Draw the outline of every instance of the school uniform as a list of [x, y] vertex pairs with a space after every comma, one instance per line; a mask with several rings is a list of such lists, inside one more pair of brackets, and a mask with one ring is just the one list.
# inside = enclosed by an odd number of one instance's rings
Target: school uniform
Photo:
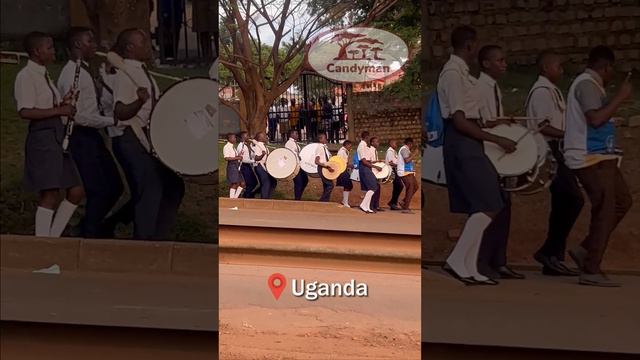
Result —
[[585, 113], [602, 108], [608, 101], [602, 78], [589, 68], [575, 79], [570, 88], [567, 99], [566, 129], [564, 137], [564, 157], [566, 165], [578, 178], [591, 202], [591, 221], [589, 233], [580, 246], [586, 254], [579, 265], [583, 274], [601, 274], [600, 266], [611, 234], [631, 207], [632, 199], [627, 185], [618, 166], [620, 159], [615, 153], [615, 125], [612, 119], [597, 128], [593, 127], [588, 123]]
[[[336, 179], [336, 186], [343, 187], [344, 191], [350, 192], [353, 188], [353, 183], [350, 177], [350, 172], [348, 168]], [[341, 157], [348, 165], [349, 159], [349, 152], [343, 145], [338, 151], [337, 156]]]
[[[227, 185], [238, 184], [245, 181], [244, 180], [240, 171], [240, 160], [227, 160], [226, 177], [227, 175]], [[238, 156], [238, 152], [234, 147], [232, 143], [228, 142], [223, 146], [223, 158], [232, 158]]]
[[[301, 200], [302, 195], [308, 183], [308, 174], [304, 171], [299, 171], [297, 175], [293, 178], [294, 186], [294, 196], [295, 200]], [[301, 149], [297, 142], [293, 139], [289, 138], [284, 147], [290, 150], [298, 157], [299, 161], [300, 159], [299, 154]]]
[[276, 137], [276, 132], [278, 124], [278, 120], [279, 116], [277, 107], [274, 105], [272, 105], [269, 110], [268, 115], [268, 132], [269, 140], [271, 141], [275, 141]]
[[[403, 183], [400, 177], [397, 172], [398, 155], [395, 149], [388, 147], [385, 158], [385, 164], [386, 164], [392, 167], [394, 177], [393, 182], [392, 196], [390, 201], [388, 205], [391, 207], [397, 206], [400, 194], [401, 194], [404, 187]], [[390, 164], [393, 162], [393, 165]]]
[[334, 187], [333, 181], [325, 178], [322, 172], [322, 166], [320, 165], [325, 165], [328, 161], [330, 157], [329, 151], [326, 145], [318, 146], [315, 153], [315, 158], [319, 158], [319, 164], [317, 168], [318, 173], [322, 181], [323, 191], [319, 201], [324, 202], [328, 202], [330, 199], [331, 193]]
[[[557, 166], [556, 172], [549, 189], [551, 194], [551, 205], [547, 237], [543, 245], [537, 252], [547, 257], [554, 257], [561, 261], [564, 261], [567, 238], [582, 209], [584, 201], [581, 190], [575, 176], [565, 164], [559, 139], [544, 136]], [[548, 79], [541, 75], [534, 84], [529, 92], [525, 107], [527, 116], [532, 118], [549, 119], [551, 127], [565, 131], [565, 118], [566, 106], [564, 98], [560, 89]], [[537, 128], [538, 122], [528, 122], [527, 126], [532, 129]]]
[[[44, 190], [57, 189], [66, 189], [81, 185], [81, 180], [75, 164], [71, 156], [63, 152], [62, 143], [65, 133], [65, 126], [61, 117], [53, 117], [46, 119], [30, 120], [25, 145], [24, 184], [27, 191], [39, 192]], [[62, 97], [50, 78], [47, 69], [43, 66], [29, 60], [26, 66], [18, 72], [15, 82], [14, 91], [18, 112], [23, 109], [47, 109], [59, 106], [62, 102]]]
[[[102, 237], [103, 233], [102, 223], [107, 215], [122, 195], [124, 189], [116, 163], [106, 146], [102, 129], [114, 125], [114, 116], [103, 116], [100, 112], [100, 105], [95, 82], [90, 73], [87, 62], [82, 62], [78, 80], [78, 89], [79, 93], [76, 105], [75, 124], [70, 139], [69, 148], [82, 180], [86, 196], [85, 213], [82, 222], [82, 236], [91, 238]], [[67, 93], [72, 89], [76, 70], [76, 62], [69, 60], [61, 71], [57, 84], [60, 93]]]
[[240, 170], [243, 180], [244, 178], [246, 189], [242, 196], [244, 198], [254, 198], [259, 182], [254, 170], [255, 163], [253, 150], [245, 142], [240, 142], [236, 148], [237, 153], [242, 153], [243, 158], [242, 159]]
[[409, 210], [412, 199], [418, 188], [418, 184], [415, 175], [413, 160], [408, 162], [404, 160], [410, 156], [411, 156], [411, 151], [408, 145], [404, 145], [399, 149], [397, 159], [398, 159], [397, 166], [397, 175], [403, 183], [405, 190], [405, 195], [402, 208], [404, 210]]
[[476, 87], [477, 87], [476, 91], [480, 98], [480, 114], [482, 122], [486, 124], [486, 121], [491, 121], [498, 117], [504, 116], [504, 113], [502, 101], [502, 94], [500, 88], [495, 79], [483, 72], [481, 72], [477, 81]]
[[362, 140], [358, 146], [357, 154], [358, 152], [359, 163], [358, 168], [361, 186], [361, 190], [364, 192], [371, 190], [372, 191], [376, 191], [379, 185], [377, 179], [373, 173], [371, 168], [364, 165], [363, 160], [368, 160], [371, 162], [375, 161], [376, 155], [376, 150], [370, 147]]
[[[127, 73], [134, 79], [137, 84], [146, 88], [151, 96], [132, 119], [124, 121], [118, 121], [118, 127], [123, 130], [123, 135], [113, 138], [113, 149], [123, 169], [131, 190], [131, 196], [134, 206], [134, 238], [141, 239], [154, 239], [159, 240], [166, 239], [175, 223], [178, 209], [184, 194], [184, 182], [177, 174], [168, 168], [152, 155], [149, 139], [147, 133], [152, 109], [159, 98], [160, 92], [155, 80], [151, 76], [143, 63], [130, 59], [124, 60]], [[114, 91], [114, 103], [121, 102], [125, 104], [129, 104], [137, 99], [137, 86], [120, 70], [116, 76]]]
[[254, 145], [254, 152], [256, 156], [265, 155], [261, 160], [257, 160], [257, 163], [255, 168], [257, 176], [260, 182], [260, 190], [262, 199], [270, 199], [277, 185], [277, 180], [267, 172], [266, 167], [266, 163], [269, 152], [269, 150], [264, 143], [255, 141], [253, 145]]

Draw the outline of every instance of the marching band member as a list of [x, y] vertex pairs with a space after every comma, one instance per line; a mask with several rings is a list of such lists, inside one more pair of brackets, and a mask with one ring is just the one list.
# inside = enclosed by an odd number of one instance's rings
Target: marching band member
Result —
[[[566, 105], [562, 94], [557, 85], [562, 80], [563, 70], [560, 57], [552, 52], [544, 52], [539, 55], [537, 62], [539, 76], [529, 92], [525, 107], [527, 117], [541, 120], [548, 119], [551, 123], [540, 131], [544, 135], [550, 150], [557, 164], [556, 172], [550, 186], [551, 204], [547, 237], [542, 247], [535, 253], [534, 258], [543, 265], [542, 271], [543, 275], [557, 275], [574, 276], [579, 274], [570, 269], [564, 264], [566, 244], [568, 236], [579, 215], [584, 203], [583, 197], [575, 176], [565, 164], [560, 143], [564, 135]], [[538, 124], [530, 121], [526, 124], [529, 128], [536, 129]]]
[[350, 192], [353, 188], [353, 183], [350, 177], [350, 173], [353, 169], [353, 164], [349, 162], [349, 154], [352, 148], [352, 144], [350, 140], [345, 140], [341, 147], [338, 151], [337, 156], [341, 157], [345, 161], [347, 165], [347, 169], [337, 178], [336, 182], [336, 186], [343, 187], [343, 198], [342, 205], [345, 207], [350, 208], [349, 201], [349, 196]]
[[255, 162], [254, 158], [254, 154], [251, 148], [247, 130], [240, 133], [240, 141], [236, 149], [237, 153], [242, 155], [242, 161], [240, 169], [241, 174], [246, 186], [245, 190], [243, 194], [243, 198], [254, 198], [256, 190], [259, 184], [257, 177], [254, 171]]
[[[504, 206], [484, 232], [478, 260], [478, 269], [481, 274], [492, 279], [500, 278], [507, 279], [523, 279], [524, 275], [517, 273], [507, 266], [507, 250], [511, 218], [511, 203], [509, 194], [501, 190]], [[484, 125], [490, 127], [503, 123], [509, 123], [508, 121], [492, 120], [504, 115], [501, 92], [496, 81], [506, 73], [507, 66], [504, 53], [500, 47], [495, 45], [489, 45], [481, 48], [478, 54], [478, 60], [481, 71], [477, 84], [477, 93], [480, 97], [480, 115]]]
[[261, 199], [270, 199], [277, 185], [277, 180], [266, 171], [266, 162], [269, 151], [266, 145], [267, 137], [264, 132], [256, 133], [256, 140], [253, 140], [253, 150], [255, 154], [255, 160], [257, 164], [255, 168], [257, 177], [259, 178], [260, 183]]
[[[24, 48], [30, 57], [27, 64], [16, 76], [14, 91], [18, 113], [21, 118], [29, 121], [25, 147], [24, 181], [26, 189], [38, 193], [38, 205], [35, 216], [35, 236], [59, 237], [84, 196], [80, 178], [74, 162], [70, 155], [63, 152], [62, 145], [65, 129], [61, 118], [73, 116], [77, 110], [71, 104], [71, 93], [62, 98], [57, 88], [53, 85], [46, 67], [55, 61], [55, 51], [52, 36], [39, 32], [31, 32], [24, 39]], [[60, 190], [66, 190], [66, 198], [59, 202]]]
[[70, 140], [70, 147], [72, 156], [80, 174], [86, 195], [85, 212], [82, 222], [82, 236], [93, 238], [105, 236], [104, 222], [107, 215], [123, 194], [124, 188], [116, 163], [106, 146], [101, 132], [103, 128], [114, 125], [114, 116], [105, 116], [100, 113], [100, 105], [95, 82], [90, 72], [87, 61], [94, 58], [97, 46], [91, 29], [82, 27], [74, 27], [69, 31], [68, 40], [68, 48], [70, 52], [70, 59], [63, 68], [58, 79], [58, 88], [62, 94], [72, 90], [76, 71], [76, 62], [81, 61], [77, 88], [79, 92], [76, 105], [75, 125]]
[[374, 212], [380, 212], [385, 211], [380, 208], [379, 203], [381, 192], [381, 187], [372, 171], [373, 167], [374, 168], [379, 171], [383, 169], [378, 166], [373, 164], [378, 161], [378, 154], [377, 150], [379, 147], [379, 137], [370, 137], [370, 143], [369, 150], [367, 159], [370, 163], [371, 167], [367, 169], [371, 173], [371, 177], [375, 180], [374, 192], [371, 198], [370, 206], [370, 210]]
[[231, 133], [227, 135], [227, 142], [223, 148], [223, 156], [227, 163], [226, 173], [227, 183], [230, 188], [230, 198], [239, 198], [244, 185], [244, 180], [240, 170], [241, 164], [240, 162], [243, 158], [243, 153], [239, 153], [235, 146], [237, 140], [235, 134]]
[[476, 92], [476, 79], [470, 75], [468, 64], [475, 60], [477, 44], [477, 35], [475, 30], [467, 26], [462, 26], [453, 30], [451, 37], [454, 52], [440, 73], [437, 88], [438, 99], [445, 128], [443, 151], [450, 206], [450, 210], [455, 213], [464, 213], [469, 216], [457, 244], [447, 259], [444, 269], [457, 279], [467, 284], [481, 284], [494, 285], [498, 282], [479, 273], [477, 266], [478, 255], [485, 230], [496, 216], [506, 206], [504, 192], [500, 187], [496, 170], [484, 152], [483, 141], [494, 142], [508, 152], [514, 152], [517, 144], [512, 140], [485, 132], [478, 125], [480, 114], [480, 99]]
[[391, 199], [388, 204], [391, 210], [402, 210], [398, 205], [398, 201], [401, 193], [404, 187], [403, 183], [397, 173], [398, 156], [397, 151], [397, 142], [394, 138], [389, 141], [389, 147], [387, 150], [385, 158], [385, 164], [391, 167], [394, 175], [392, 195]]
[[[307, 173], [304, 171], [299, 171], [297, 175], [293, 178], [294, 186], [294, 196], [295, 200], [301, 200], [304, 191], [309, 181]], [[300, 154], [300, 147], [297, 142], [299, 138], [299, 132], [295, 129], [290, 129], [288, 132], [288, 139], [284, 147], [290, 150], [300, 159], [299, 152]]]
[[618, 166], [620, 158], [615, 153], [615, 125], [612, 118], [624, 100], [630, 96], [633, 90], [628, 75], [617, 94], [608, 100], [605, 88], [613, 79], [615, 56], [611, 49], [604, 46], [597, 46], [590, 51], [587, 69], [574, 80], [569, 90], [567, 100], [566, 129], [564, 135], [564, 156], [566, 164], [577, 176], [591, 202], [591, 216], [589, 233], [580, 246], [568, 251], [580, 269], [579, 284], [608, 287], [616, 287], [621, 285], [609, 279], [602, 271], [600, 266], [611, 234], [631, 207], [632, 199], [627, 185]]
[[418, 184], [415, 175], [413, 160], [412, 148], [414, 144], [412, 138], [406, 138], [403, 145], [398, 152], [397, 175], [401, 180], [405, 189], [405, 196], [402, 207], [403, 213], [411, 214], [410, 206], [413, 196], [417, 192]]
[[322, 181], [323, 191], [319, 201], [324, 202], [328, 202], [330, 199], [331, 193], [334, 187], [333, 181], [325, 178], [322, 172], [322, 169], [325, 168], [330, 172], [336, 171], [326, 164], [331, 156], [327, 147], [327, 134], [321, 133], [318, 137], [319, 142], [322, 146], [317, 147], [315, 154], [315, 163], [317, 166], [318, 173]]
[[360, 137], [361, 139], [358, 145], [356, 155], [358, 159], [358, 168], [361, 186], [361, 190], [366, 193], [359, 207], [364, 213], [373, 213], [374, 211], [370, 208], [373, 195], [377, 188], [377, 180], [372, 172], [371, 167], [372, 165], [369, 159], [371, 158], [370, 153], [370, 149], [368, 144], [369, 140], [369, 131], [363, 131]]
[[145, 64], [151, 52], [149, 39], [142, 30], [133, 28], [122, 31], [118, 36], [116, 44], [119, 53], [124, 59], [124, 68], [117, 72], [114, 91], [115, 113], [119, 127], [123, 128], [123, 135], [113, 139], [114, 152], [118, 155], [130, 187], [134, 209], [134, 239], [166, 239], [176, 220], [177, 212], [184, 194], [184, 182], [179, 176], [165, 166], [151, 154], [151, 147], [146, 133], [152, 109], [159, 97], [160, 92], [155, 80], [151, 77]]

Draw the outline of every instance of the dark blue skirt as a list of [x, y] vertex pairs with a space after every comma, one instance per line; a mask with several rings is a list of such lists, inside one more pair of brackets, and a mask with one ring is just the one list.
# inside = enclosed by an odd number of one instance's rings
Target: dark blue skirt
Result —
[[366, 167], [360, 160], [359, 167], [359, 172], [361, 187], [361, 191], [376, 191], [378, 187], [377, 179], [373, 173], [372, 168]]

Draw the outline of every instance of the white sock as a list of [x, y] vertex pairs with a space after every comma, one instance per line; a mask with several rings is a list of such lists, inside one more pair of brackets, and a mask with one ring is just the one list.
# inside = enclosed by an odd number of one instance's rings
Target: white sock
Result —
[[370, 203], [372, 199], [374, 192], [373, 190], [368, 190], [370, 191], [367, 191], [361, 204], [360, 207], [365, 210], [370, 211], [371, 211], [370, 207]]
[[48, 237], [50, 233], [51, 224], [54, 214], [54, 210], [38, 206], [36, 211], [35, 218], [35, 236], [42, 237]]
[[485, 230], [493, 220], [484, 213], [474, 213], [469, 218], [465, 224], [463, 231], [454, 249], [445, 262], [461, 277], [467, 277], [472, 276], [477, 280], [487, 280], [487, 278], [478, 273], [477, 266], [477, 260], [481, 242]]
[[230, 189], [230, 193], [229, 197], [231, 198], [235, 198], [236, 190], [232, 188]]
[[235, 198], [239, 198], [240, 194], [241, 195], [243, 188], [239, 186], [236, 190], [235, 197]]
[[349, 207], [349, 191], [343, 191], [343, 204], [345, 207]]
[[60, 203], [60, 204], [56, 212], [50, 231], [50, 237], [60, 237], [66, 227], [68, 222], [74, 213], [77, 206], [65, 199]]

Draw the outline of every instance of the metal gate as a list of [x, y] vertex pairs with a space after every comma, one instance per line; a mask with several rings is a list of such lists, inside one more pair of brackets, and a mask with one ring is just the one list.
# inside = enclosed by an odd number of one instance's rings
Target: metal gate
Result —
[[327, 135], [329, 142], [338, 143], [342, 140], [347, 138], [348, 132], [346, 114], [347, 97], [346, 92], [346, 86], [342, 83], [330, 80], [314, 72], [303, 72], [289, 88], [275, 100], [268, 112], [268, 134], [271, 142], [283, 142], [287, 140], [287, 134], [290, 128], [298, 130], [302, 141], [316, 141], [319, 134], [323, 133]]

